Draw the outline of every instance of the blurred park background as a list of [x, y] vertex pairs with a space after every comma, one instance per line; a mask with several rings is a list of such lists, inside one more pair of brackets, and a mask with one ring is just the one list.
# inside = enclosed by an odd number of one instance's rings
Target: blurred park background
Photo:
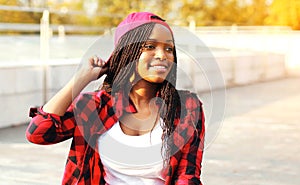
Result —
[[[188, 68], [181, 65], [185, 73], [190, 74], [190, 84], [184, 83], [178, 84], [186, 88], [194, 88], [198, 93], [216, 89], [248, 84], [299, 75], [300, 63], [298, 59], [298, 43], [300, 43], [300, 2], [296, 0], [171, 0], [167, 1], [157, 0], [153, 1], [93, 0], [0, 0], [0, 58], [1, 86], [0, 90], [2, 106], [1, 107], [0, 128], [25, 123], [30, 119], [27, 117], [28, 107], [41, 105], [69, 80], [81, 59], [88, 53], [88, 48], [98, 40], [99, 44], [94, 51], [89, 51], [91, 56], [97, 54], [105, 58], [109, 55], [112, 49], [113, 28], [129, 13], [135, 11], [151, 11], [161, 16], [169, 22], [174, 28], [178, 45], [184, 51], [192, 56], [201, 63], [202, 70], [190, 64]], [[199, 43], [194, 43], [185, 37], [192, 34], [198, 39]], [[223, 80], [210, 80], [218, 75], [222, 75]], [[207, 66], [213, 62], [218, 65], [217, 67]], [[18, 115], [11, 116], [13, 112], [18, 112]], [[179, 75], [181, 79], [185, 79], [183, 75]]]
[[[32, 145], [25, 140], [25, 129], [29, 120], [28, 111], [31, 106], [41, 106], [71, 78], [80, 62], [90, 56], [96, 54], [104, 58], [108, 57], [112, 49], [113, 29], [128, 13], [136, 11], [148, 11], [158, 14], [172, 26], [179, 51], [179, 60], [178, 87], [196, 91], [204, 103], [210, 148], [205, 153], [203, 174], [204, 184], [215, 185], [219, 184], [260, 185], [278, 184], [295, 185], [300, 183], [299, 137], [300, 83], [300, 56], [299, 52], [300, 34], [300, 0], [294, 0], [139, 0], [0, 0], [0, 142], [0, 180], [5, 184], [16, 185], [23, 184], [28, 185], [59, 184], [70, 142], [44, 147]], [[86, 90], [95, 90], [101, 82], [97, 81], [89, 86]], [[220, 123], [214, 126], [214, 120]], [[214, 110], [214, 106], [220, 107]]]

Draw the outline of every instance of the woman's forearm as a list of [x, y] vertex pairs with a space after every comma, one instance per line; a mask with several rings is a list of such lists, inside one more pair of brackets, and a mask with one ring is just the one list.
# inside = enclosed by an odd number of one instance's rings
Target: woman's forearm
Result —
[[43, 109], [45, 112], [52, 113], [62, 116], [66, 111], [67, 109], [71, 104], [74, 98], [78, 96], [79, 94], [85, 87], [88, 83], [89, 82], [79, 81], [75, 82], [76, 77], [73, 77], [64, 87], [47, 102], [43, 107]]
[[69, 82], [56, 94], [43, 106], [43, 111], [47, 112], [48, 113], [53, 113], [61, 116], [64, 115], [67, 109], [71, 104], [74, 98], [76, 98], [79, 94], [91, 81], [95, 80], [105, 74], [108, 69], [106, 62], [101, 59], [97, 57], [93, 57], [95, 58], [91, 58], [86, 62], [88, 63], [84, 63], [81, 67]]

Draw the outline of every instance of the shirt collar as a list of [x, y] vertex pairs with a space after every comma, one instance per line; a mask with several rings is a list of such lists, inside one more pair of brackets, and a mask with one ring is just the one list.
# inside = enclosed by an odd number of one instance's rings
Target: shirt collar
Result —
[[[129, 96], [130, 95], [126, 95], [122, 92], [119, 92], [112, 95], [112, 97], [114, 100], [114, 105], [117, 116], [119, 116], [123, 115], [124, 111], [126, 113], [137, 113], [137, 109], [132, 100]], [[156, 102], [156, 105], [159, 107], [161, 107], [161, 102], [163, 102], [158, 100], [161, 98], [158, 98]], [[159, 95], [159, 93], [157, 93], [156, 96], [157, 98]]]
[[113, 103], [114, 101], [113, 107], [114, 105], [116, 115], [119, 117], [123, 115], [123, 112], [131, 113], [135, 113], [138, 111], [133, 103], [133, 102], [128, 95], [126, 95], [122, 92], [117, 92], [116, 94], [115, 92], [113, 96], [112, 94]]

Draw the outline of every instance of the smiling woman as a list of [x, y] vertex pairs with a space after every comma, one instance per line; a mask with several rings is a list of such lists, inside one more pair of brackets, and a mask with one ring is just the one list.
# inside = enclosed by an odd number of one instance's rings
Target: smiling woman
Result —
[[[116, 185], [139, 184], [201, 184], [200, 177], [204, 143], [204, 116], [201, 103], [196, 94], [186, 91], [180, 91], [175, 88], [176, 81], [177, 61], [175, 42], [172, 30], [166, 22], [157, 15], [147, 12], [136, 12], [128, 15], [118, 26], [115, 33], [115, 47], [109, 59], [105, 61], [95, 56], [84, 62], [69, 83], [64, 87], [42, 107], [32, 108], [30, 114], [33, 118], [28, 126], [26, 134], [29, 141], [39, 144], [48, 144], [57, 143], [72, 138], [72, 144], [66, 166], [62, 184], [111, 184]], [[106, 75], [101, 89], [94, 92], [80, 93], [90, 82], [99, 78]]]
[[138, 74], [142, 77], [141, 78], [154, 83], [162, 83], [170, 71], [174, 61], [174, 57], [173, 53], [174, 47], [172, 35], [168, 29], [162, 25], [156, 24], [153, 29], [151, 34], [145, 43], [142, 49], [142, 53], [139, 60], [137, 67]]

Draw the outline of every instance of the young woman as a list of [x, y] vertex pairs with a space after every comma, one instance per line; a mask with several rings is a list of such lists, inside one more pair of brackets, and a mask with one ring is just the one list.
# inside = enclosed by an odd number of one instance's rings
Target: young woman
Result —
[[[63, 177], [62, 184], [68, 185], [75, 184], [110, 184], [114, 185], [135, 184], [180, 184], [184, 185], [191, 184], [200, 184], [201, 165], [204, 145], [204, 116], [201, 103], [195, 94], [187, 91], [180, 91], [175, 89], [177, 61], [175, 45], [172, 30], [165, 21], [156, 15], [148, 12], [137, 12], [129, 15], [118, 26], [115, 33], [115, 48], [107, 62], [97, 57], [92, 58], [81, 66], [69, 83], [42, 107], [31, 109], [30, 114], [33, 117], [27, 129], [26, 134], [28, 140], [37, 144], [51, 144], [61, 142], [71, 138], [72, 142]], [[104, 75], [106, 73], [102, 89], [94, 92], [80, 93], [83, 88], [92, 81]]]

